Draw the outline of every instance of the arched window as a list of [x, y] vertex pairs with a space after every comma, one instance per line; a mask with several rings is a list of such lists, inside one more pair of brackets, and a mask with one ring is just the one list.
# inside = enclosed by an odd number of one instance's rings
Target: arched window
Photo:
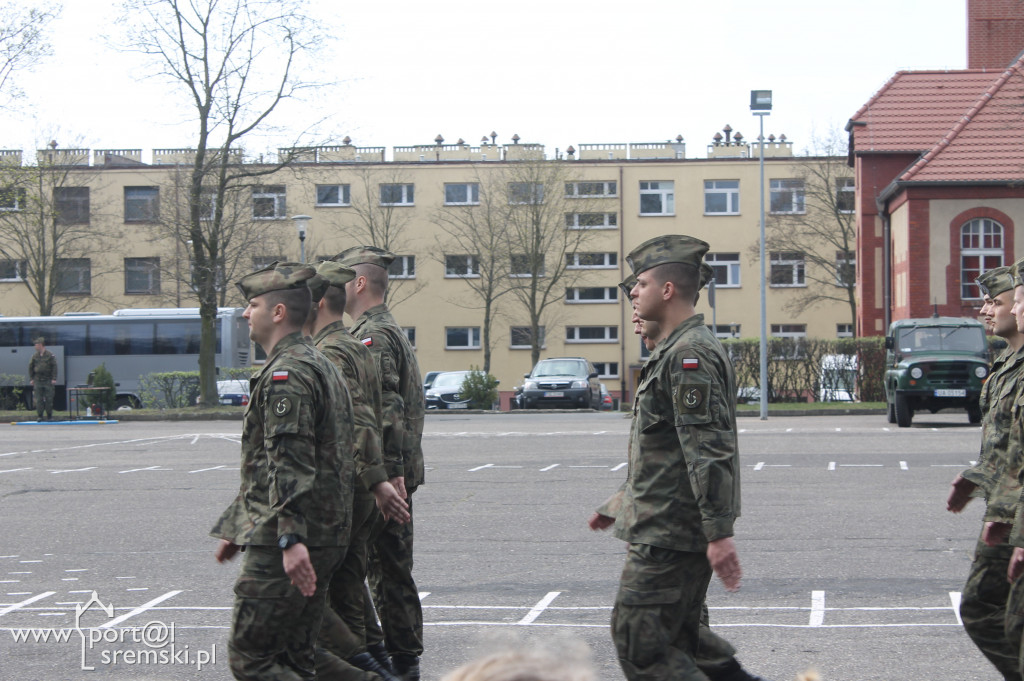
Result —
[[1003, 265], [1003, 226], [994, 220], [986, 218], [977, 218], [966, 223], [961, 229], [961, 299], [979, 299], [983, 296], [974, 280], [984, 272]]

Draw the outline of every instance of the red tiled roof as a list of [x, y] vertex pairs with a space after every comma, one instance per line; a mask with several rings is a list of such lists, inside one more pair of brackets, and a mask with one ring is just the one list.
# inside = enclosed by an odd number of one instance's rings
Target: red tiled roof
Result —
[[1024, 180], [1024, 56], [980, 92], [970, 108], [940, 140], [897, 180], [903, 182], [995, 182]]

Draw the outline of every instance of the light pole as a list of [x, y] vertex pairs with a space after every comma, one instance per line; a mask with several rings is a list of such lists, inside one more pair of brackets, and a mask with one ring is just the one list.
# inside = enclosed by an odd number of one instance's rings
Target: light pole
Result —
[[305, 215], [296, 215], [291, 218], [295, 223], [300, 243], [300, 263], [306, 263], [305, 252], [305, 247], [304, 243], [306, 238], [308, 227], [308, 223], [311, 219], [311, 216]]
[[759, 212], [760, 223], [759, 244], [760, 268], [760, 420], [766, 420], [768, 392], [767, 387], [767, 334], [766, 311], [766, 274], [764, 165], [764, 117], [770, 115], [772, 107], [772, 90], [752, 90], [750, 106], [752, 113], [759, 117], [760, 129], [758, 140], [760, 173], [759, 178], [760, 207]]

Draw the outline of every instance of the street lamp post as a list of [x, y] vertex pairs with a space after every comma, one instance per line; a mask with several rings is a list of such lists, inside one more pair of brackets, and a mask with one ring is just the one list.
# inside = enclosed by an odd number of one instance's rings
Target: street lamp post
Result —
[[308, 222], [311, 220], [311, 216], [305, 215], [296, 215], [291, 218], [295, 223], [300, 243], [300, 263], [306, 263], [305, 252], [305, 243], [308, 227]]
[[772, 90], [752, 90], [750, 108], [754, 115], [759, 116], [760, 130], [758, 139], [760, 176], [759, 181], [760, 206], [759, 213], [760, 223], [759, 244], [760, 268], [760, 420], [766, 420], [768, 392], [767, 385], [767, 334], [766, 311], [766, 257], [765, 234], [765, 200], [764, 177], [764, 117], [770, 115], [772, 107]]

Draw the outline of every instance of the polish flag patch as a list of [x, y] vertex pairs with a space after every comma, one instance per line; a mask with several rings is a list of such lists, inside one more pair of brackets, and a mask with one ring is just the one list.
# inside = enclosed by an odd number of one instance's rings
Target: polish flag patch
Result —
[[682, 361], [682, 366], [683, 370], [699, 370], [699, 360], [696, 358], [684, 358]]
[[372, 339], [371, 337], [367, 337], [361, 340], [361, 341], [364, 346], [371, 347], [373, 343], [372, 344]]
[[289, 372], [286, 370], [277, 370], [272, 372], [272, 381], [287, 381], [289, 377]]

